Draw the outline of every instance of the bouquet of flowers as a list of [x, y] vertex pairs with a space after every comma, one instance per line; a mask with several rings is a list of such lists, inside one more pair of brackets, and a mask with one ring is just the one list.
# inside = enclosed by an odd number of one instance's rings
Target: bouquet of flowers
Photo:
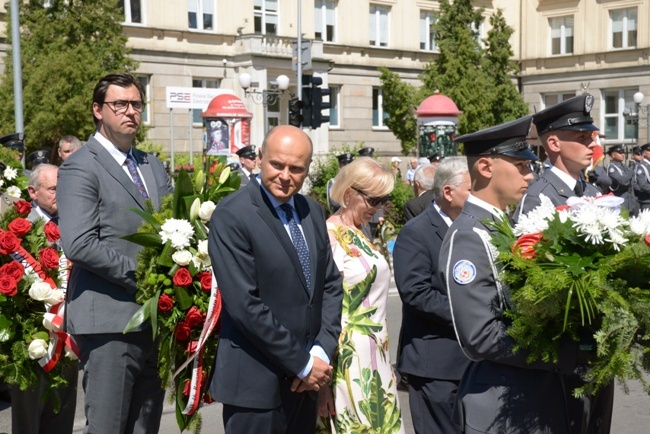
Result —
[[556, 208], [547, 197], [542, 196], [540, 206], [521, 218], [514, 230], [504, 221], [494, 224], [499, 233], [491, 238], [502, 267], [499, 278], [510, 287], [512, 306], [506, 313], [510, 321], [507, 332], [516, 342], [515, 350], [529, 351], [529, 361], [557, 362], [560, 339], [568, 337], [579, 343], [579, 349], [591, 354], [582, 374], [585, 385], [573, 391], [576, 396], [593, 393], [616, 378], [624, 385], [627, 379], [639, 379], [650, 393], [642, 371], [650, 372], [650, 211], [642, 211], [639, 216], [631, 218], [619, 208], [624, 199], [613, 196], [603, 196], [596, 198], [570, 198], [565, 206]]
[[78, 358], [78, 350], [71, 336], [62, 331], [65, 293], [69, 268], [67, 260], [56, 245], [60, 236], [58, 226], [53, 222], [40, 219], [33, 223], [25, 219], [32, 209], [31, 203], [19, 199], [0, 218], [0, 376], [8, 383], [17, 385], [23, 390], [38, 386], [40, 375], [47, 377], [47, 394], [67, 382], [61, 375], [62, 370]]
[[22, 164], [18, 158], [18, 152], [14, 150], [0, 146], [0, 191], [7, 196], [6, 201], [3, 205], [10, 205], [10, 203], [21, 198], [29, 200], [29, 195], [27, 191], [29, 178], [23, 174], [23, 168]]
[[164, 199], [158, 212], [154, 211], [149, 201], [147, 211], [132, 209], [146, 220], [137, 233], [124, 238], [144, 247], [138, 258], [139, 267], [136, 273], [138, 288], [135, 300], [142, 305], [126, 326], [125, 334], [148, 320], [159, 349], [159, 372], [164, 389], [171, 387], [171, 396], [175, 403], [177, 423], [181, 431], [187, 429], [200, 430], [200, 416], [197, 412], [203, 401], [212, 402], [207, 389], [218, 339], [218, 322], [221, 308], [220, 297], [213, 275], [207, 247], [207, 226], [218, 201], [239, 187], [240, 177], [220, 162], [210, 167], [207, 178], [202, 171], [198, 171], [192, 180], [185, 170], [181, 170], [176, 180], [174, 194]]

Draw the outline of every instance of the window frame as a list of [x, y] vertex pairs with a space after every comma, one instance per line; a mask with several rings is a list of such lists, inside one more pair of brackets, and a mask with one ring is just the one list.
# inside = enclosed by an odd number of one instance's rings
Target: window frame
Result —
[[[135, 74], [135, 78], [142, 84], [145, 91], [145, 102], [146, 104], [141, 116], [142, 122], [146, 125], [152, 125], [152, 113], [151, 108], [153, 101], [151, 97], [151, 75], [145, 74]], [[142, 82], [142, 78], [147, 81], [144, 83]]]
[[[315, 0], [314, 5], [314, 39], [319, 40], [325, 43], [330, 42], [336, 42], [337, 38], [337, 16], [338, 0]], [[327, 5], [332, 4], [332, 14], [333, 18], [332, 29], [332, 39], [328, 40], [328, 33], [327, 28], [328, 24], [327, 20], [328, 10]], [[321, 36], [319, 37], [316, 32], [318, 21], [321, 25]], [[318, 5], [320, 2], [320, 8]]]
[[[216, 32], [217, 14], [217, 0], [187, 0], [188, 26], [188, 30], [195, 32]], [[205, 3], [212, 3], [212, 29], [207, 29], [203, 28], [204, 23], [203, 16], [205, 15], [204, 10]], [[190, 25], [189, 17], [190, 11], [189, 4], [191, 1], [195, 1], [197, 5], [196, 20], [197, 27], [193, 29]]]
[[[330, 108], [328, 114], [330, 118], [329, 125], [329, 129], [341, 129], [341, 118], [340, 114], [341, 112], [340, 103], [341, 85], [331, 85], [329, 87], [330, 93], [329, 98]], [[336, 119], [335, 118], [333, 123], [332, 111], [337, 114], [335, 115]]]
[[[383, 91], [381, 87], [373, 86], [372, 91], [372, 130], [388, 130], [388, 126], [385, 124], [384, 120], [388, 118], [388, 114], [384, 112], [383, 103]], [[375, 106], [377, 107], [375, 110]]]
[[[266, 7], [267, 0], [254, 0], [254, 31], [256, 34], [276, 36], [278, 35], [278, 33], [280, 22], [280, 0], [276, 0], [277, 11], [268, 11]], [[267, 23], [267, 16], [276, 16], [276, 21], [275, 25], [276, 27], [274, 33], [270, 33], [266, 31]], [[261, 28], [259, 31], [255, 28], [257, 23], [256, 24], [256, 19], [258, 16], [261, 17]], [[261, 2], [261, 9], [256, 9], [257, 7], [256, 3], [257, 1]]]
[[[222, 80], [217, 78], [192, 77], [192, 88], [208, 88], [219, 89], [221, 88]], [[200, 118], [201, 109], [192, 109], [192, 122], [193, 126], [203, 126], [203, 120], [204, 119]], [[210, 82], [214, 82], [215, 86], [206, 86]], [[201, 82], [201, 86], [196, 86], [195, 83], [199, 81]], [[199, 119], [197, 122], [197, 112]]]
[[[549, 32], [548, 47], [550, 56], [557, 56], [570, 55], [574, 54], [575, 36], [575, 19], [574, 15], [563, 15], [565, 16], [549, 17], [548, 20], [548, 26]], [[559, 40], [560, 43], [559, 48], [559, 52], [555, 53], [554, 50], [554, 37], [553, 33], [554, 29], [553, 22], [558, 22], [560, 26], [559, 29], [560, 33]], [[568, 51], [568, 38], [571, 38], [570, 51]], [[571, 35], [567, 37], [567, 29], [570, 29]], [[571, 20], [571, 26], [567, 25], [567, 20]]]
[[[368, 35], [369, 45], [376, 48], [390, 48], [391, 32], [391, 28], [390, 24], [392, 7], [388, 6], [370, 3], [369, 6], [369, 29], [372, 29], [374, 22], [375, 32], [375, 41], [370, 41], [370, 34]], [[386, 10], [386, 27], [385, 31], [386, 35], [385, 40], [386, 40], [385, 45], [382, 45], [381, 39], [383, 34], [381, 30], [381, 15], [382, 10]], [[370, 18], [371, 12], [374, 16], [374, 18]]]
[[[638, 7], [629, 7], [627, 8], [613, 9], [609, 10], [609, 23], [610, 27], [609, 32], [609, 43], [610, 49], [615, 50], [633, 49], [638, 47], [638, 36], [639, 26]], [[613, 13], [623, 13], [622, 19], [621, 44], [620, 48], [615, 46], [614, 20]], [[630, 37], [629, 20], [629, 11], [633, 11], [635, 16], [634, 21], [635, 26], [634, 30], [635, 34], [635, 38], [634, 45], [630, 45], [629, 41]]]
[[[437, 21], [437, 17], [435, 11], [429, 10], [420, 10], [420, 51], [431, 52], [439, 52], [439, 49], [435, 41], [435, 32], [432, 27]], [[422, 26], [423, 24], [423, 15], [424, 15], [426, 38], [425, 42], [422, 40], [423, 32]], [[423, 43], [426, 47], [422, 48]]]
[[[638, 136], [638, 123], [628, 122], [627, 118], [623, 115], [627, 108], [631, 112], [636, 112], [636, 104], [633, 98], [634, 93], [638, 92], [638, 88], [623, 87], [621, 88], [615, 88], [603, 89], [601, 92], [602, 103], [601, 116], [601, 131], [605, 133], [606, 141], [620, 143], [631, 143], [635, 142]], [[615, 97], [617, 102], [616, 111], [609, 112], [608, 99], [612, 93], [616, 93]], [[607, 122], [614, 118], [616, 122], [616, 134], [612, 134], [611, 127]]]
[[133, 0], [123, 0], [123, 6], [122, 6], [124, 14], [124, 19], [121, 24], [125, 24], [137, 26], [146, 26], [146, 0], [134, 0], [140, 2], [140, 6], [141, 22], [136, 22], [132, 21], [131, 2]]

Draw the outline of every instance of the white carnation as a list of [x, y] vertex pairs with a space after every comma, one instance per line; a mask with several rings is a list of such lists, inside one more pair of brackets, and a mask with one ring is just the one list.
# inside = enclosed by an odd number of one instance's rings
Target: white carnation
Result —
[[17, 170], [13, 168], [9, 167], [7, 167], [4, 171], [3, 176], [8, 180], [12, 180], [16, 178], [18, 174]]
[[526, 214], [521, 216], [514, 228], [514, 232], [516, 236], [520, 236], [526, 234], [540, 233], [548, 228], [548, 221], [551, 220], [556, 212], [555, 207], [549, 198], [542, 194], [540, 196], [541, 204]]
[[31, 286], [29, 290], [29, 296], [33, 299], [39, 301], [47, 302], [47, 300], [54, 295], [52, 295], [53, 291], [50, 285], [40, 280], [34, 282]]
[[180, 250], [175, 252], [172, 256], [172, 260], [177, 264], [181, 266], [187, 266], [192, 260], [192, 255], [190, 251], [186, 250]]
[[21, 189], [15, 186], [9, 186], [6, 191], [7, 195], [11, 196], [15, 198], [20, 198], [21, 194]]
[[201, 219], [205, 222], [209, 221], [216, 206], [214, 202], [210, 201], [206, 201], [201, 204], [200, 209], [198, 214]]
[[47, 354], [48, 344], [45, 340], [41, 339], [35, 339], [29, 344], [28, 351], [30, 359], [35, 360], [41, 358]]
[[194, 234], [194, 229], [189, 221], [182, 219], [167, 219], [161, 227], [160, 235], [163, 243], [165, 243], [170, 240], [173, 247], [178, 250], [183, 249], [190, 246], [192, 237]]

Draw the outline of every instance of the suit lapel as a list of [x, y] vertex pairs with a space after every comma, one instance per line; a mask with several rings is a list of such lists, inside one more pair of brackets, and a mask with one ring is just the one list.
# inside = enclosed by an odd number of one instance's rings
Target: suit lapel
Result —
[[439, 237], [441, 241], [445, 239], [444, 238], [448, 228], [446, 223], [438, 212], [433, 205], [429, 205], [425, 211], [435, 229], [435, 234]]
[[[134, 199], [138, 204], [140, 208], [144, 209], [144, 199], [133, 182], [123, 169], [110, 154], [98, 141], [91, 139], [87, 146], [89, 146], [100, 166], [121, 185]], [[155, 181], [153, 181], [155, 187]]]
[[147, 191], [151, 200], [153, 204], [156, 209], [160, 206], [160, 200], [156, 186], [156, 182], [151, 164], [149, 164], [146, 153], [135, 149], [133, 149], [133, 153], [143, 178], [146, 185]]
[[558, 194], [565, 199], [570, 197], [575, 196], [574, 191], [570, 189], [568, 185], [554, 173], [550, 170], [548, 170], [543, 175], [556, 190]]
[[[293, 265], [297, 271], [304, 288], [308, 295], [310, 292], [307, 286], [303, 271], [295, 247], [280, 218], [257, 182], [251, 182], [246, 187], [251, 196], [252, 204], [258, 207], [258, 213], [262, 219], [269, 227], [287, 253]], [[313, 265], [314, 261], [311, 249], [315, 241], [311, 245], [308, 239], [307, 242], [310, 252], [311, 262]], [[303, 225], [303, 231], [305, 231], [305, 225]]]

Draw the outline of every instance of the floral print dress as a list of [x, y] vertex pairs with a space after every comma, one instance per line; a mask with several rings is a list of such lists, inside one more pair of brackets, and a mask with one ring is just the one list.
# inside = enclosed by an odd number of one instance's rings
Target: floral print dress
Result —
[[390, 279], [389, 265], [373, 244], [369, 242], [360, 230], [327, 222], [331, 240], [334, 259], [344, 278], [343, 286], [344, 292], [342, 307], [342, 327], [337, 354], [334, 361], [333, 390], [336, 414], [329, 420], [320, 419], [318, 433], [353, 433], [404, 433], [395, 382], [390, 361], [386, 316], [387, 301]]

